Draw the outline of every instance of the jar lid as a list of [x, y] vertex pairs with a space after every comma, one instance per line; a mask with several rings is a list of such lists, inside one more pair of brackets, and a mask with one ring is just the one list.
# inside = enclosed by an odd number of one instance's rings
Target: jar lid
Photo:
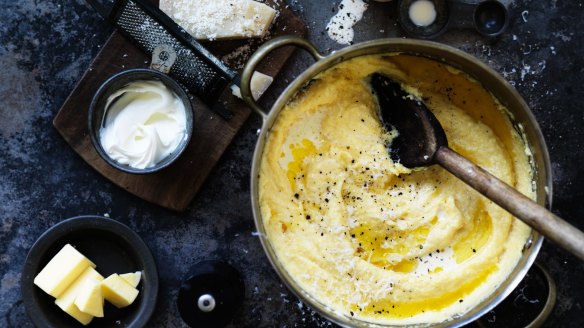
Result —
[[177, 300], [177, 306], [181, 317], [185, 323], [191, 327], [222, 327], [228, 324], [233, 318], [243, 301], [245, 293], [245, 286], [238, 271], [230, 265], [224, 262], [212, 260], [200, 262], [194, 265], [188, 278], [182, 283]]

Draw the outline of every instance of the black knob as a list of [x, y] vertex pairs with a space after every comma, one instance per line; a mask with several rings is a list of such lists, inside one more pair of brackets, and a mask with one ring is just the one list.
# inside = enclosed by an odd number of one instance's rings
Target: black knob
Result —
[[208, 327], [218, 328], [227, 325], [233, 318], [243, 301], [245, 293], [245, 289], [243, 281], [238, 271], [229, 264], [219, 261], [210, 260], [200, 262], [194, 265], [189, 275], [189, 278], [183, 282], [179, 291], [177, 302], [178, 309], [183, 321], [191, 327], [205, 328]]

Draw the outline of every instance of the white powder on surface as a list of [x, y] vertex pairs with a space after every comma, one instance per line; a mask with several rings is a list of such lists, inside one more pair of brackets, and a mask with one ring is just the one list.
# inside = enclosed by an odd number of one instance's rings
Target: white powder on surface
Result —
[[343, 0], [339, 5], [339, 10], [337, 14], [331, 18], [326, 27], [326, 30], [330, 38], [340, 44], [353, 44], [354, 33], [353, 26], [362, 19], [364, 13], [368, 6], [363, 0]]

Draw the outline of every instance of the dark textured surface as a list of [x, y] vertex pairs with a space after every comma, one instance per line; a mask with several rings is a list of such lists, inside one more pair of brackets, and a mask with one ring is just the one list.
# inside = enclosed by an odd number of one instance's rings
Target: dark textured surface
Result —
[[[256, 116], [249, 120], [212, 173], [199, 194], [185, 213], [179, 214], [151, 205], [117, 188], [83, 162], [58, 135], [50, 122], [112, 29], [81, 1], [4, 1], [0, 13], [0, 67], [2, 71], [0, 92], [0, 327], [31, 327], [21, 300], [19, 280], [22, 267], [28, 250], [41, 233], [60, 220], [81, 214], [106, 214], [128, 225], [140, 235], [153, 252], [160, 271], [160, 294], [156, 312], [149, 324], [153, 327], [183, 327], [174, 304], [181, 279], [185, 277], [191, 264], [204, 259], [226, 259], [241, 271], [247, 287], [244, 305], [233, 322], [234, 327], [314, 327], [330, 325], [296, 299], [282, 284], [268, 262], [256, 237], [250, 205], [249, 180], [252, 153], [260, 120]], [[546, 138], [553, 164], [554, 184], [554, 212], [584, 230], [584, 177], [581, 163], [584, 159], [584, 111], [581, 103], [584, 96], [584, 10], [582, 1], [516, 1], [508, 31], [497, 41], [486, 40], [469, 31], [456, 31], [445, 34], [437, 40], [460, 48], [482, 59], [514, 84], [533, 110]], [[538, 258], [549, 269], [558, 283], [558, 301], [546, 327], [584, 327], [584, 264], [546, 241]], [[309, 37], [324, 53], [342, 47], [329, 39], [324, 30], [339, 1], [293, 0], [288, 3], [306, 21], [309, 28]], [[372, 3], [364, 18], [355, 27], [355, 42], [376, 38], [403, 35], [396, 23], [394, 3]], [[285, 86], [311, 62], [305, 54], [298, 53], [263, 101], [270, 105]]]

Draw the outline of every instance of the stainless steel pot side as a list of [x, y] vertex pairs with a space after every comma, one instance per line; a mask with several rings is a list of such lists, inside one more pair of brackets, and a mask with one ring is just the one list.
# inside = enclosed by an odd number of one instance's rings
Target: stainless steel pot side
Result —
[[[380, 39], [357, 44], [334, 52], [326, 56], [322, 54], [308, 41], [297, 37], [285, 36], [268, 41], [254, 53], [248, 62], [242, 74], [241, 90], [244, 101], [264, 120], [253, 158], [251, 177], [251, 193], [254, 221], [260, 236], [260, 240], [270, 262], [280, 277], [292, 292], [321, 315], [342, 326], [349, 327], [393, 327], [359, 320], [338, 312], [317, 300], [300, 287], [280, 263], [267, 235], [262, 221], [258, 193], [258, 182], [260, 165], [265, 144], [270, 135], [270, 131], [280, 112], [291, 99], [316, 75], [341, 62], [358, 56], [393, 53], [400, 53], [425, 57], [447, 64], [464, 72], [477, 80], [499, 100], [509, 111], [513, 124], [524, 136], [533, 154], [532, 163], [538, 203], [550, 207], [552, 196], [552, 185], [551, 166], [546, 145], [539, 127], [534, 116], [523, 99], [510, 84], [493, 70], [473, 56], [452, 47], [429, 41], [402, 39]], [[267, 54], [278, 48], [291, 45], [302, 48], [310, 53], [316, 61], [290, 84], [282, 93], [276, 101], [269, 112], [262, 109], [251, 96], [250, 87], [251, 76], [257, 66]], [[511, 274], [493, 293], [477, 306], [468, 312], [442, 323], [419, 325], [437, 327], [459, 327], [477, 319], [492, 309], [509, 295], [523, 278], [533, 263], [542, 244], [543, 237], [533, 230], [531, 237], [525, 245], [522, 258]]]

